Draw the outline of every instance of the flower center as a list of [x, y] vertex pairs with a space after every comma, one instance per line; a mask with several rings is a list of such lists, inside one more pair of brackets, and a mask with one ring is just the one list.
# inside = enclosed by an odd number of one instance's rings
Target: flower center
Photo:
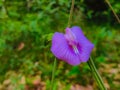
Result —
[[79, 54], [78, 48], [76, 46], [72, 46], [75, 53], [78, 54]]
[[79, 52], [77, 47], [77, 43], [78, 44], [76, 40], [76, 36], [74, 34], [71, 30], [70, 28], [66, 28], [66, 32], [65, 37], [69, 45], [72, 46], [73, 49], [76, 54], [80, 53]]

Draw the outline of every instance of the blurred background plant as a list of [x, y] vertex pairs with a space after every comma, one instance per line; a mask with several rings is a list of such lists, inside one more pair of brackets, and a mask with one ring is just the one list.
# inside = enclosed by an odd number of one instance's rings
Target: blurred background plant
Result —
[[[50, 51], [51, 42], [51, 38], [54, 32], [58, 31], [63, 32], [67, 25], [69, 14], [70, 7], [71, 3], [70, 0], [0, 0], [0, 90], [38, 90], [36, 89], [45, 90], [49, 90], [51, 77], [51, 72], [52, 70], [54, 57]], [[120, 26], [112, 12], [104, 0], [76, 0], [75, 5], [74, 14], [74, 18], [72, 24], [80, 26], [85, 34], [95, 45], [92, 55], [95, 63], [100, 72], [103, 77], [106, 87], [110, 90], [119, 90], [120, 88], [120, 59], [119, 61], [120, 55], [120, 30], [119, 32]], [[55, 76], [55, 82], [54, 90], [80, 90], [78, 89], [87, 90], [99, 90], [90, 72], [89, 68], [86, 63], [83, 63], [78, 66], [73, 67], [63, 62], [59, 61], [58, 62], [57, 68]], [[110, 0], [111, 5], [112, 5], [115, 12], [120, 15], [120, 0]]]

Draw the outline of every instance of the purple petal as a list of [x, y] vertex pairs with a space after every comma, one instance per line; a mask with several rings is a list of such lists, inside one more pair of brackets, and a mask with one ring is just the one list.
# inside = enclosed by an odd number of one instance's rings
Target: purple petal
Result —
[[51, 50], [54, 55], [59, 59], [64, 61], [71, 65], [76, 65], [80, 64], [81, 60], [80, 62], [79, 56], [75, 54], [71, 46], [69, 46], [64, 36], [64, 34], [56, 32], [53, 36], [52, 41], [52, 45]]
[[78, 48], [80, 52], [79, 57], [82, 62], [84, 62], [88, 61], [88, 60], [90, 56], [90, 54], [92, 50], [94, 47], [94, 46], [84, 35], [82, 31], [78, 26], [75, 26], [71, 28], [72, 31], [75, 35], [78, 42], [79, 43]]

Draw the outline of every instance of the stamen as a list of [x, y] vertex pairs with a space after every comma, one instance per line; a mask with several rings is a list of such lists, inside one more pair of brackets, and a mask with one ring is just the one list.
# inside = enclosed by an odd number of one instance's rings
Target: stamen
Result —
[[79, 52], [76, 46], [72, 46], [74, 50], [75, 53], [78, 54], [79, 54]]

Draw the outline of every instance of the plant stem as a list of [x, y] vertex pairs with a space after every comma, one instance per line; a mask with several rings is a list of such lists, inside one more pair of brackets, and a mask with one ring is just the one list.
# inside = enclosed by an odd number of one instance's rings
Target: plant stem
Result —
[[112, 11], [118, 22], [119, 24], [120, 22], [120, 20], [118, 16], [112, 7], [109, 1], [110, 0], [105, 0], [108, 5]]
[[[50, 90], [53, 90], [54, 86], [54, 83], [55, 71], [56, 66], [57, 62], [55, 57], [53, 68], [52, 75], [51, 85]], [[74, 4], [75, 0], [72, 0], [72, 5], [71, 6], [69, 18], [68, 23], [68, 27], [70, 27], [72, 19], [73, 10], [74, 8]]]
[[74, 8], [74, 4], [75, 0], [72, 0], [72, 5], [71, 6], [69, 18], [68, 23], [68, 27], [70, 27], [72, 19], [73, 12]]
[[102, 90], [107, 90], [105, 86], [104, 85], [103, 81], [100, 75], [97, 70], [91, 57], [90, 56], [90, 60], [87, 62], [96, 80], [101, 89]]
[[56, 58], [55, 58], [53, 66], [52, 75], [51, 83], [51, 87], [50, 90], [53, 90], [54, 84], [55, 71], [57, 62]]

